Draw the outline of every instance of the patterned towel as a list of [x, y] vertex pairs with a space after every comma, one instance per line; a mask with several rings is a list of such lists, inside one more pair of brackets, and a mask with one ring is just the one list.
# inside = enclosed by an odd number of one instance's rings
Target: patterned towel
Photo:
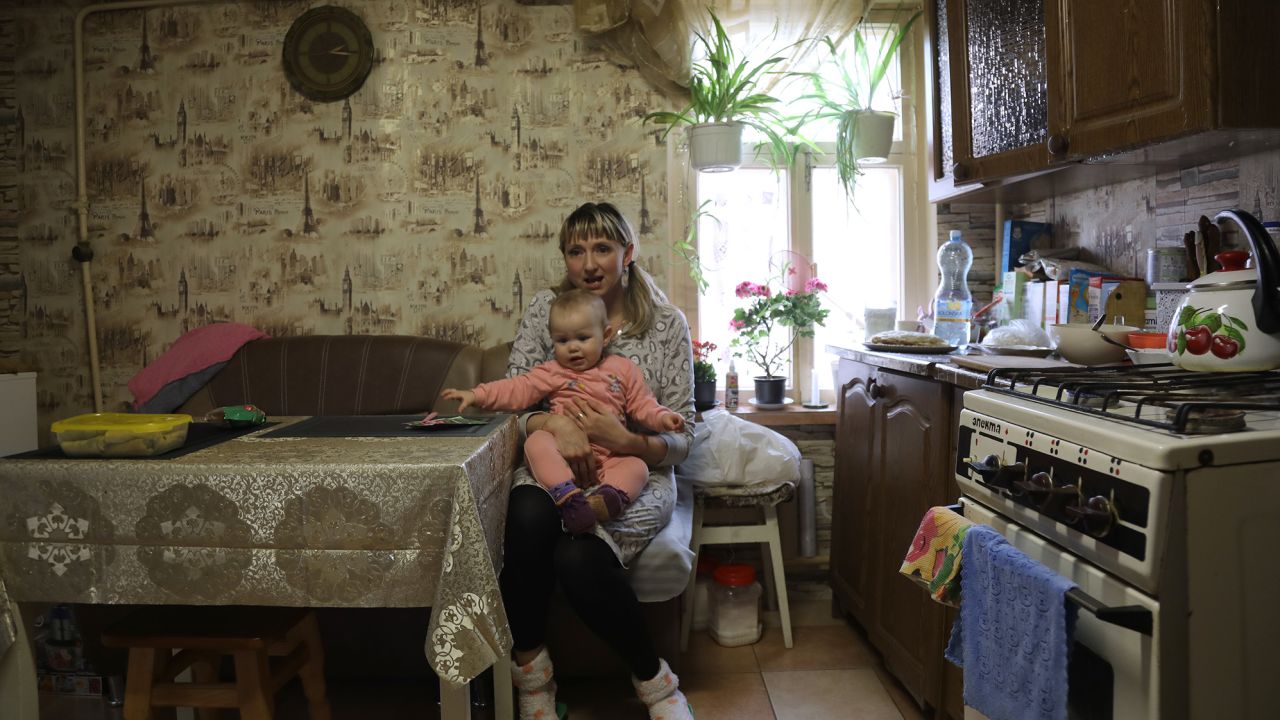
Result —
[[963, 578], [960, 609], [945, 656], [948, 660], [964, 668], [964, 702], [994, 720], [1067, 720], [1067, 660], [1077, 606], [1067, 605], [1065, 595], [1075, 585], [1012, 546], [997, 532], [987, 525], [973, 525], [965, 535], [962, 565]]
[[932, 597], [938, 602], [958, 607], [960, 592], [960, 569], [963, 540], [972, 523], [946, 507], [933, 507], [926, 512], [900, 569], [900, 573], [909, 576], [916, 576], [927, 583]]

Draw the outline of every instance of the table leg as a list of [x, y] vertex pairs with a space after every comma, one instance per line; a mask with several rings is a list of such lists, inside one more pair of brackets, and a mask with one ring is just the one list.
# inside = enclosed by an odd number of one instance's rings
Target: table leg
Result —
[[16, 640], [0, 660], [0, 699], [0, 720], [39, 720], [37, 684], [34, 659], [26, 632], [25, 624], [17, 603], [10, 603], [9, 609], [16, 631]]
[[500, 720], [509, 720], [515, 717], [514, 708], [513, 687], [511, 673], [511, 660], [505, 656], [497, 660], [493, 667], [493, 678], [495, 719]]
[[470, 684], [461, 687], [457, 687], [441, 679], [439, 683], [441, 706], [441, 720], [470, 720], [471, 716], [470, 691]]

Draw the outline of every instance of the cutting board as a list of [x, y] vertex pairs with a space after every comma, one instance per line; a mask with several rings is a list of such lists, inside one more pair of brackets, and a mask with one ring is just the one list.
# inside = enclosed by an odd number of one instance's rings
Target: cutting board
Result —
[[1033, 369], [1076, 367], [1076, 365], [1064, 361], [1041, 358], [1014, 356], [997, 356], [984, 355], [980, 356], [953, 356], [949, 357], [950, 362], [958, 366], [984, 372], [1002, 368]]

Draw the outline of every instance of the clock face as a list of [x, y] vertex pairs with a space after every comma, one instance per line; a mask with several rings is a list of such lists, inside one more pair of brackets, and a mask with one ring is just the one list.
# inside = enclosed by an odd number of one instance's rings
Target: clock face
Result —
[[374, 49], [371, 33], [359, 16], [347, 9], [334, 6], [323, 6], [306, 11], [292, 24], [284, 40], [283, 61], [286, 76], [294, 88], [305, 97], [318, 102], [330, 102], [346, 98], [359, 89], [372, 69]]

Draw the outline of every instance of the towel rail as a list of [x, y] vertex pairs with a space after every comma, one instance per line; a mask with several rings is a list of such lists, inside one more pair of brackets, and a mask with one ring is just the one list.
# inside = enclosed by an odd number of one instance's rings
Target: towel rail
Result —
[[[1119, 626], [1149, 636], [1153, 634], [1153, 616], [1150, 610], [1139, 605], [1117, 606], [1108, 606], [1075, 586], [1066, 593], [1066, 599], [1079, 607], [1093, 614], [1098, 620]], [[956, 503], [945, 507], [959, 514], [963, 514], [963, 503]], [[916, 584], [928, 591], [928, 583], [917, 577], [910, 577]]]

